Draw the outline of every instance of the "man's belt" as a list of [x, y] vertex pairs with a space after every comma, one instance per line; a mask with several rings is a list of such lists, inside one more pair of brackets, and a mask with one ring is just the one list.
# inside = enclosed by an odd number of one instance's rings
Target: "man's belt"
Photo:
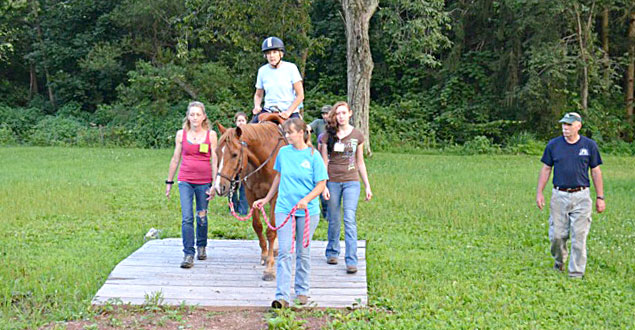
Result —
[[560, 191], [571, 193], [581, 191], [588, 188], [589, 187], [582, 186], [578, 186], [580, 187], [570, 188], [556, 187], [554, 188]]

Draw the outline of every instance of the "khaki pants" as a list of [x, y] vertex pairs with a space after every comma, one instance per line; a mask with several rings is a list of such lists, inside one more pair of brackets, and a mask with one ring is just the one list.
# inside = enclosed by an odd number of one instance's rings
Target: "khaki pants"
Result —
[[571, 237], [571, 255], [568, 268], [570, 276], [580, 276], [584, 275], [586, 264], [586, 240], [590, 227], [591, 223], [592, 201], [590, 197], [590, 189], [588, 188], [577, 192], [570, 193], [553, 189], [550, 205], [549, 232], [549, 236], [551, 243], [551, 253], [557, 266], [563, 265], [566, 260], [568, 255], [567, 246], [567, 240]]

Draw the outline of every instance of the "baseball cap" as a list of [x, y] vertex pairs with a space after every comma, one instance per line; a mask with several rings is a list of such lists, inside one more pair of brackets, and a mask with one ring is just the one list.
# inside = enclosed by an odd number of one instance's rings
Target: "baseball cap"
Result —
[[321, 109], [321, 113], [327, 113], [331, 110], [332, 106], [328, 105], [324, 105]]
[[558, 122], [563, 123], [571, 124], [576, 121], [582, 122], [581, 116], [577, 113], [573, 112], [568, 112], [570, 113], [566, 113], [563, 118]]

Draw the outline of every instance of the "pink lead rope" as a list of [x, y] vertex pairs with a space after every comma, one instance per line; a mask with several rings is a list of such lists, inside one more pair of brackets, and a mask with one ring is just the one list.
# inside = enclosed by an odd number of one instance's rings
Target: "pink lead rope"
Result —
[[[296, 231], [295, 232], [296, 224], [296, 218], [295, 214], [298, 208], [294, 207], [284, 220], [283, 223], [276, 227], [272, 226], [267, 216], [263, 206], [259, 208], [264, 219], [268, 227], [272, 230], [276, 231], [282, 227], [287, 223], [290, 218], [292, 218], [293, 235], [293, 239], [292, 244], [291, 253], [294, 253], [295, 249]], [[309, 213], [308, 208], [305, 208], [305, 223], [303, 235], [302, 245], [305, 249], [309, 246], [310, 242], [309, 236], [310, 230], [310, 217]], [[236, 214], [232, 203], [230, 200], [229, 205], [231, 213], [237, 220], [241, 221], [245, 221], [252, 217], [253, 209], [254, 208], [250, 208], [249, 213], [245, 217], [241, 217]]]

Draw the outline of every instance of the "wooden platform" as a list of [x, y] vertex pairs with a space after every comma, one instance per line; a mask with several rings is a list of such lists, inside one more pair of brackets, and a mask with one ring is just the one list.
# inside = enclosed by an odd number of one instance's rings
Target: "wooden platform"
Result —
[[[151, 296], [161, 292], [164, 304], [175, 305], [181, 304], [233, 308], [269, 307], [275, 296], [276, 281], [266, 282], [261, 279], [265, 267], [260, 265], [260, 250], [257, 240], [209, 240], [207, 249], [208, 259], [203, 261], [196, 260], [193, 269], [183, 269], [179, 267], [183, 256], [181, 239], [151, 240], [118, 264], [93, 299], [93, 304], [102, 304], [113, 298], [119, 298], [122, 302], [137, 305], [145, 303], [147, 295]], [[365, 241], [358, 241], [358, 272], [354, 274], [347, 274], [343, 256], [341, 256], [338, 265], [330, 265], [325, 262], [324, 251], [327, 243], [323, 241], [311, 241], [311, 287], [309, 295], [312, 306], [339, 308], [365, 306], [367, 302], [366, 262], [365, 257]], [[291, 285], [292, 299], [296, 298]], [[342, 254], [345, 242], [341, 242]]]

